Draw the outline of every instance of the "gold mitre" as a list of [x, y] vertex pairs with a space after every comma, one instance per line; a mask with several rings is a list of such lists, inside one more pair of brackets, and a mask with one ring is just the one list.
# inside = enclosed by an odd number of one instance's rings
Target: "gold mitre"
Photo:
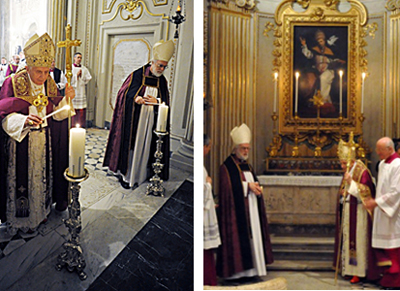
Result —
[[153, 60], [157, 60], [169, 62], [169, 61], [173, 55], [175, 50], [175, 46], [173, 41], [171, 40], [165, 42], [161, 40], [154, 44], [153, 49]]
[[250, 143], [251, 139], [251, 132], [249, 127], [244, 123], [239, 127], [236, 126], [230, 133], [232, 139], [235, 145]]
[[23, 51], [24, 51], [27, 66], [34, 67], [51, 67], [51, 64], [54, 59], [55, 53], [55, 47], [54, 43], [49, 35], [46, 33], [39, 37], [36, 33], [26, 43]]
[[342, 140], [342, 138], [339, 142], [338, 149], [338, 156], [340, 161], [356, 160], [356, 144], [353, 139], [353, 132], [351, 132], [349, 137], [349, 141], [347, 143]]

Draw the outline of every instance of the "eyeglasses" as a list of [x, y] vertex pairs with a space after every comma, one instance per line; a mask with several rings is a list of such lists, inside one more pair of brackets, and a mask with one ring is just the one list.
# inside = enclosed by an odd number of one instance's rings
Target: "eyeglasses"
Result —
[[156, 63], [156, 66], [161, 69], [167, 69], [168, 67], [168, 65], [164, 65]]

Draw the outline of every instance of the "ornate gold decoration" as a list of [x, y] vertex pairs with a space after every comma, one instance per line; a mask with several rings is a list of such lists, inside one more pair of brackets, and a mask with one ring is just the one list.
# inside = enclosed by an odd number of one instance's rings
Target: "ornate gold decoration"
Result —
[[264, 28], [263, 34], [264, 36], [269, 37], [269, 33], [270, 31], [275, 29], [275, 25], [272, 23], [268, 21], [265, 25], [265, 30]]
[[234, 3], [237, 7], [246, 9], [247, 10], [251, 10], [255, 8], [255, 4], [256, 5], [254, 0], [211, 0], [212, 2], [221, 3], [227, 5], [229, 5], [230, 2], [234, 2]]
[[400, 2], [397, 0], [389, 0], [386, 5], [385, 7], [388, 11], [392, 11], [399, 10], [400, 8]]
[[54, 43], [49, 35], [46, 33], [39, 37], [37, 34], [36, 34], [29, 39], [27, 43], [28, 43], [24, 48], [24, 53], [26, 58], [26, 62], [28, 66], [37, 67], [45, 67], [50, 68], [51, 64], [54, 59], [55, 51], [55, 47]]
[[297, 3], [302, 6], [302, 8], [306, 9], [309, 5], [311, 0], [297, 0]]
[[[349, 11], [342, 13], [336, 9], [338, 1], [316, 0], [303, 1], [287, 0], [281, 3], [278, 7], [275, 14], [275, 25], [267, 22], [265, 25], [264, 35], [268, 37], [268, 33], [273, 30], [276, 39], [274, 42], [275, 48], [273, 51], [273, 71], [278, 71], [282, 78], [279, 95], [282, 101], [280, 109], [279, 130], [280, 133], [290, 133], [294, 131], [295, 123], [294, 116], [291, 110], [290, 111], [293, 93], [293, 59], [294, 51], [293, 44], [294, 40], [293, 29], [294, 26], [311, 26], [320, 25], [325, 27], [346, 26], [349, 28], [349, 38], [350, 38], [348, 50], [348, 82], [347, 86], [348, 90], [348, 111], [343, 120], [343, 125], [347, 132], [353, 131], [359, 134], [361, 130], [360, 122], [356, 119], [360, 95], [360, 85], [358, 76], [362, 73], [366, 71], [367, 65], [365, 45], [367, 45], [364, 39], [367, 35], [373, 36], [377, 28], [377, 24], [370, 24], [366, 25], [367, 16], [367, 12], [363, 4], [356, 0], [349, 0], [351, 7]], [[340, 122], [338, 118], [324, 118], [321, 122], [321, 130], [329, 130], [338, 131], [340, 128]], [[313, 129], [317, 123], [317, 119], [304, 119], [299, 116], [300, 118], [297, 124], [300, 131]], [[292, 6], [295, 1], [303, 7], [308, 9], [303, 12], [298, 12], [293, 10]]]
[[312, 101], [314, 105], [315, 106], [319, 106], [319, 107], [323, 105], [324, 105], [323, 98], [321, 94], [321, 92], [322, 91], [318, 90], [316, 95], [314, 95], [312, 99], [309, 101]]
[[166, 4], [168, 4], [168, 0], [153, 0], [154, 6], [168, 5]]
[[[143, 8], [149, 15], [154, 16], [160, 16], [164, 19], [168, 19], [168, 16], [165, 16], [165, 14], [154, 14], [149, 11], [146, 4], [143, 0], [136, 0], [134, 1], [130, 0], [123, 3], [121, 3], [118, 5], [115, 13], [110, 19], [102, 21], [99, 25], [100, 26], [107, 22], [109, 22], [115, 19], [119, 12], [121, 18], [126, 21], [130, 19], [135, 20], [139, 19], [143, 13]], [[134, 16], [133, 12], [140, 8], [140, 12], [138, 16]], [[129, 13], [127, 17], [122, 16], [123, 11], [127, 11]]]
[[324, 10], [322, 8], [318, 7], [314, 9], [311, 15], [311, 20], [314, 21], [320, 21], [324, 19], [325, 17]]
[[348, 142], [344, 142], [344, 140], [340, 139], [338, 146], [338, 153], [337, 153], [340, 160], [346, 160], [349, 168], [349, 164], [356, 159], [356, 149], [358, 146], [354, 141], [354, 135], [352, 131], [349, 136], [349, 140]]
[[111, 11], [113, 7], [115, 4], [116, 0], [112, 0], [109, 6], [107, 8], [107, 0], [103, 0], [102, 14], [106, 14], [111, 13]]
[[[281, 76], [279, 84], [279, 112], [272, 117], [278, 116], [278, 132], [274, 134], [273, 141], [267, 149], [269, 156], [267, 160], [267, 170], [276, 171], [284, 171], [285, 165], [293, 164], [298, 169], [306, 171], [308, 163], [317, 169], [322, 163], [322, 157], [325, 162], [329, 160], [327, 168], [318, 168], [324, 171], [341, 172], [336, 155], [337, 142], [352, 131], [358, 138], [359, 144], [356, 151], [362, 159], [371, 151], [363, 141], [362, 130], [363, 117], [360, 110], [361, 99], [361, 73], [367, 72], [368, 63], [366, 59], [367, 54], [365, 37], [369, 36], [373, 38], [378, 27], [376, 23], [367, 24], [367, 10], [360, 0], [348, 0], [350, 7], [349, 11], [343, 12], [338, 11], [338, 0], [283, 0], [278, 6], [275, 13], [275, 23], [267, 22], [263, 33], [265, 37], [269, 37], [270, 32], [274, 31], [273, 70]], [[336, 102], [322, 97], [322, 90], [314, 86], [306, 96], [313, 108], [312, 114], [304, 115], [294, 110], [294, 102], [295, 90], [303, 89], [310, 80], [303, 73], [295, 89], [294, 72], [296, 68], [294, 57], [299, 51], [303, 41], [295, 38], [310, 27], [309, 31], [317, 31], [320, 25], [322, 31], [335, 31], [336, 27], [347, 32], [341, 36], [346, 38], [348, 47], [341, 52], [347, 57], [342, 63], [345, 68], [345, 77], [342, 84], [347, 87], [344, 101], [344, 112], [339, 111], [339, 93]], [[335, 114], [327, 115], [322, 113], [333, 106]], [[305, 11], [294, 11], [295, 2]], [[319, 38], [323, 37], [326, 42], [333, 41], [320, 33]], [[310, 38], [306, 44], [311, 45]]]

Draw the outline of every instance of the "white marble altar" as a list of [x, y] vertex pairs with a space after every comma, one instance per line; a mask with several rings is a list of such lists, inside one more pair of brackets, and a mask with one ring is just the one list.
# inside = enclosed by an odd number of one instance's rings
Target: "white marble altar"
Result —
[[310, 225], [335, 225], [336, 196], [341, 180], [342, 176], [269, 176], [263, 175], [258, 177], [260, 183], [263, 187], [263, 192], [269, 224], [277, 224], [297, 226]]

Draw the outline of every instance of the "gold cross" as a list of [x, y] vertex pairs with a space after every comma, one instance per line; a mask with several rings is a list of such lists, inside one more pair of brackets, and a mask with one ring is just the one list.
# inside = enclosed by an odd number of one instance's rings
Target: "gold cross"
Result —
[[[71, 40], [71, 26], [69, 23], [65, 29], [66, 31], [66, 39], [63, 41], [58, 41], [57, 44], [58, 47], [65, 47], [66, 49], [66, 76], [69, 86], [71, 83], [72, 72], [71, 51], [71, 47], [74, 46], [80, 46], [81, 42], [80, 40]], [[71, 127], [71, 110], [69, 110], [68, 115], [68, 129], [72, 128]], [[68, 105], [72, 108], [71, 99], [67, 97]], [[68, 132], [68, 139], [69, 137], [69, 130]]]
[[66, 76], [69, 84], [71, 83], [72, 71], [71, 52], [71, 47], [74, 46], [80, 46], [82, 41], [78, 40], [71, 40], [71, 26], [69, 23], [65, 29], [66, 31], [66, 39], [63, 41], [58, 41], [57, 44], [58, 47], [65, 47], [66, 49]]
[[48, 101], [47, 96], [46, 96], [42, 93], [41, 93], [37, 96], [34, 97], [38, 97], [33, 101], [33, 105], [37, 107], [38, 112], [41, 112], [43, 108], [44, 108], [48, 105]]

